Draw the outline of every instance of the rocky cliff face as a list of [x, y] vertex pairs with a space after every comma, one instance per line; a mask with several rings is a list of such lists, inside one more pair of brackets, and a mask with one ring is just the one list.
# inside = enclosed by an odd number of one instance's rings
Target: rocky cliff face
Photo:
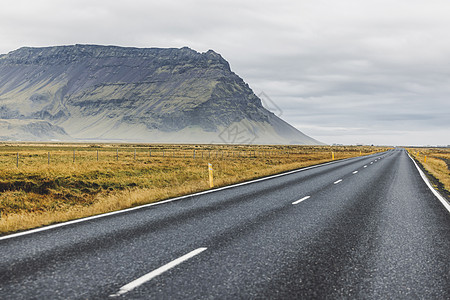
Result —
[[[143, 142], [169, 142], [190, 143], [229, 142], [318, 144], [265, 109], [258, 98], [241, 78], [231, 71], [229, 64], [218, 54], [211, 50], [205, 53], [199, 53], [190, 49], [126, 48], [111, 46], [76, 45], [43, 48], [21, 48], [0, 57], [0, 119], [35, 122], [40, 119], [50, 125], [48, 137], [42, 133], [36, 139], [47, 139], [52, 136], [58, 136], [64, 139], [103, 140], [117, 140]], [[13, 138], [21, 138], [18, 132]], [[247, 139], [238, 136], [243, 134]]]

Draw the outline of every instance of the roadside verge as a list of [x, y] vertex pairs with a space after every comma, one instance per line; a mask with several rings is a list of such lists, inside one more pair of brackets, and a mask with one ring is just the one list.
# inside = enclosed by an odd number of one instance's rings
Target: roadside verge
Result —
[[[415, 159], [408, 153], [408, 155], [415, 165], [418, 171], [422, 178], [429, 188], [433, 193], [440, 201], [449, 212], [450, 212], [450, 201], [449, 192], [444, 188], [443, 184], [427, 171], [420, 162]], [[439, 186], [441, 186], [441, 189], [439, 189]]]

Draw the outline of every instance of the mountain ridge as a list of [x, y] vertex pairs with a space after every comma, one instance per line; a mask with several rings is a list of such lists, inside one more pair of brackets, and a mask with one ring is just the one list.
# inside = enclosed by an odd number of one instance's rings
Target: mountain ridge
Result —
[[[132, 48], [115, 46], [83, 45], [73, 45], [36, 48], [24, 47], [0, 56], [0, 119], [43, 120], [63, 129], [71, 139], [142, 141], [194, 142], [231, 142], [219, 137], [221, 133], [242, 122], [247, 122], [248, 135], [256, 137], [252, 143], [321, 144], [283, 121], [263, 107], [261, 101], [241, 78], [231, 70], [229, 63], [219, 54], [211, 50], [201, 53], [186, 47], [180, 48]], [[191, 135], [187, 140], [182, 138]]]

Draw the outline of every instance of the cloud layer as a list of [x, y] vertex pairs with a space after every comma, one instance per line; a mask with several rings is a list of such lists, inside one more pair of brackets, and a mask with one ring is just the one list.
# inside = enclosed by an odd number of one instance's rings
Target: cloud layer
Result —
[[450, 71], [450, 40], [446, 37], [450, 26], [450, 1], [400, 0], [391, 1], [379, 0], [357, 0], [329, 1], [319, 0], [283, 1], [223, 1], [189, 0], [149, 1], [131, 0], [125, 1], [17, 0], [0, 9], [0, 53], [5, 53], [23, 46], [43, 46], [82, 43], [145, 47], [189, 47], [202, 52], [212, 49], [222, 54], [230, 63], [233, 70], [247, 81], [257, 94], [263, 90], [282, 110], [284, 119], [306, 133], [327, 143], [413, 145], [450, 145], [450, 86], [448, 82]]

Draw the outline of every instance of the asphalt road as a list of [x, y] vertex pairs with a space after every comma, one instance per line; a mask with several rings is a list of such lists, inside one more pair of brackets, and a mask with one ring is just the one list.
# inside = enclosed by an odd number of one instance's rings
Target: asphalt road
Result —
[[425, 184], [413, 162], [404, 150], [398, 149], [379, 154], [340, 161], [268, 179], [154, 205], [36, 232], [0, 238], [0, 299], [249, 299], [333, 299], [337, 298], [366, 299], [450, 299], [450, 213]]

